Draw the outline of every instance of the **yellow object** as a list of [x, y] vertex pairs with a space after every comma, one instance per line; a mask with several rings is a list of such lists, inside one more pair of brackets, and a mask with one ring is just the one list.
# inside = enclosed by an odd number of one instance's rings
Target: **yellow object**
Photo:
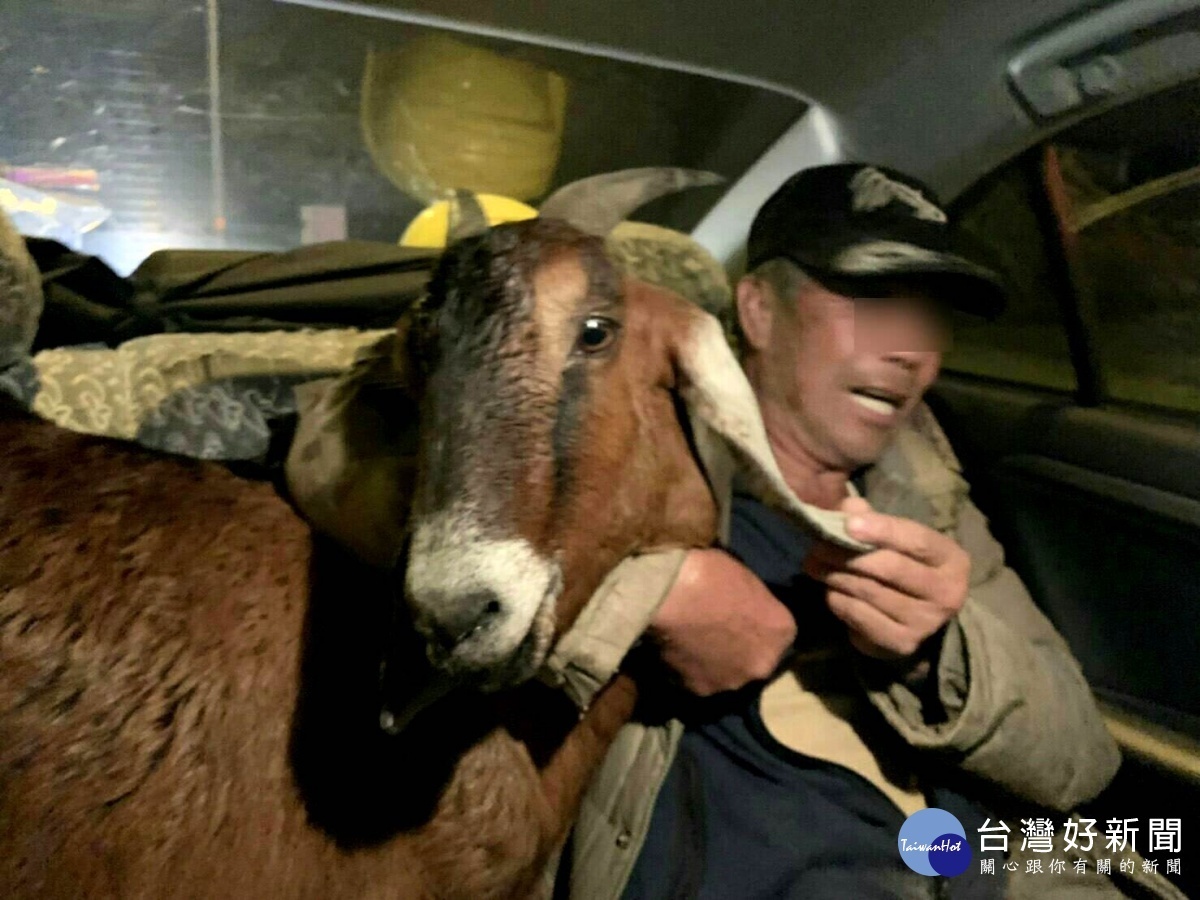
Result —
[[58, 207], [58, 203], [53, 197], [47, 196], [39, 200], [33, 200], [19, 197], [10, 188], [0, 188], [0, 208], [12, 215], [19, 213], [33, 213], [48, 216], [54, 215]]
[[[449, 223], [450, 201], [444, 199], [435, 202], [416, 216], [407, 227], [399, 242], [402, 246], [420, 248], [445, 248]], [[535, 218], [538, 214], [536, 209], [511, 198], [493, 194], [480, 194], [475, 196], [486, 217], [489, 225], [493, 226], [498, 224]]]
[[527, 200], [539, 199], [549, 189], [560, 154], [568, 85], [562, 76], [533, 64], [513, 59], [440, 35], [430, 35], [412, 40], [399, 49], [369, 50], [363, 79], [360, 115], [364, 140], [377, 167], [400, 189], [429, 205], [455, 188]]

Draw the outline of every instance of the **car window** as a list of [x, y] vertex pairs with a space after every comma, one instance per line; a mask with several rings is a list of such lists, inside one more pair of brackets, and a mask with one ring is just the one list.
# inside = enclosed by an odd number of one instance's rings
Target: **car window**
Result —
[[[622, 168], [665, 164], [710, 169], [733, 181], [806, 110], [802, 100], [756, 87], [621, 61], [266, 0], [181, 3], [176, 0], [125, 0], [110, 3], [18, 2], [0, 4], [0, 160], [9, 209], [20, 207], [19, 227], [66, 240], [127, 272], [154, 249], [168, 246], [285, 249], [306, 241], [341, 237], [395, 241], [437, 188], [465, 187], [498, 193], [535, 205], [555, 187], [584, 176]], [[637, 218], [689, 231], [721, 194], [721, 187], [708, 187], [652, 203]], [[215, 10], [217, 42], [208, 41]]]
[[961, 321], [946, 368], [1047, 387], [1071, 389], [1075, 385], [1054, 277], [1056, 259], [1060, 264], [1067, 302], [1076, 304], [1104, 400], [1192, 413], [1200, 412], [1200, 114], [1200, 85], [1191, 84], [1129, 103], [1079, 124], [1011, 164], [963, 198], [957, 208], [966, 230], [1004, 273], [1013, 291], [1010, 309], [993, 325]]
[[1124, 106], [1063, 134], [1054, 144], [1064, 189], [1063, 218], [1077, 291], [1096, 346], [1096, 356], [1110, 398], [1200, 413], [1200, 113], [1200, 85], [1191, 85]]
[[1009, 294], [1005, 312], [996, 321], [985, 321], [973, 316], [956, 313], [952, 345], [945, 357], [945, 369], [1018, 382], [1034, 386], [1071, 391], [1077, 386], [1059, 303], [1055, 294], [1043, 222], [1037, 213], [1040, 187], [1035, 168], [1024, 158], [1011, 164], [962, 199], [957, 210], [962, 227], [978, 254], [1002, 274]]

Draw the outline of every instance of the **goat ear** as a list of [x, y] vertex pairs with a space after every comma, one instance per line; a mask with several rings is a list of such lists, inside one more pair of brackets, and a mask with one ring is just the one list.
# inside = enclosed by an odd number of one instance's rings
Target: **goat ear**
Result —
[[716, 493], [721, 519], [721, 534], [728, 534], [728, 489], [736, 473], [753, 495], [800, 521], [818, 537], [855, 551], [865, 551], [872, 548], [847, 534], [843, 514], [801, 502], [786, 483], [769, 444], [756, 397], [716, 318], [689, 304], [686, 326], [672, 343], [677, 390], [688, 411], [698, 456]]
[[612, 172], [581, 179], [559, 188], [539, 208], [539, 217], [560, 219], [591, 235], [604, 236], [636, 209], [657, 198], [690, 188], [724, 183], [724, 177], [711, 172], [673, 167], [646, 167]]
[[315, 529], [330, 536], [370, 564], [391, 567], [400, 557], [415, 484], [418, 422], [417, 405], [410, 391], [404, 347], [410, 316], [406, 315], [397, 331], [371, 347], [349, 371], [339, 377], [308, 383], [296, 389], [300, 421], [285, 464], [287, 485], [294, 505]]
[[457, 188], [449, 199], [448, 226], [446, 246], [468, 237], [481, 234], [490, 228], [487, 217], [475, 193]]

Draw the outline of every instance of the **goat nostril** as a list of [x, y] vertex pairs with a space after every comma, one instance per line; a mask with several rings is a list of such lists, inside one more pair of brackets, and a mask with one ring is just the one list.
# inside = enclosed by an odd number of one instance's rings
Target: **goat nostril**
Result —
[[475, 594], [463, 603], [459, 626], [455, 631], [454, 645], [462, 643], [478, 633], [492, 626], [503, 610], [503, 604], [495, 594], [489, 592], [483, 595]]
[[501, 613], [503, 608], [499, 599], [492, 595], [479, 610], [478, 616], [475, 620], [463, 633], [459, 638], [460, 642], [489, 627], [494, 619]]
[[435, 656], [445, 658], [453, 656], [457, 648], [500, 624], [505, 610], [505, 605], [501, 597], [493, 591], [477, 591], [454, 598], [437, 597], [430, 604], [431, 612], [422, 618], [422, 630]]

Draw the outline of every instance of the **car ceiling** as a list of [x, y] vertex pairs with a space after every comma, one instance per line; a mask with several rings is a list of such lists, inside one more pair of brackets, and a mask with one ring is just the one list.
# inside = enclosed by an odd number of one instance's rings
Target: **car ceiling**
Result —
[[1034, 126], [1007, 90], [1004, 69], [1013, 52], [1036, 32], [1091, 5], [1080, 0], [892, 0], [851, 0], [783, 3], [760, 0], [610, 0], [602, 4], [577, 0], [499, 4], [474, 0], [290, 0], [308, 5], [363, 11], [577, 47], [599, 53], [628, 55], [762, 84], [805, 97], [828, 112], [842, 156], [892, 164], [926, 178], [945, 197], [953, 196], [987, 171], [1037, 139]]

